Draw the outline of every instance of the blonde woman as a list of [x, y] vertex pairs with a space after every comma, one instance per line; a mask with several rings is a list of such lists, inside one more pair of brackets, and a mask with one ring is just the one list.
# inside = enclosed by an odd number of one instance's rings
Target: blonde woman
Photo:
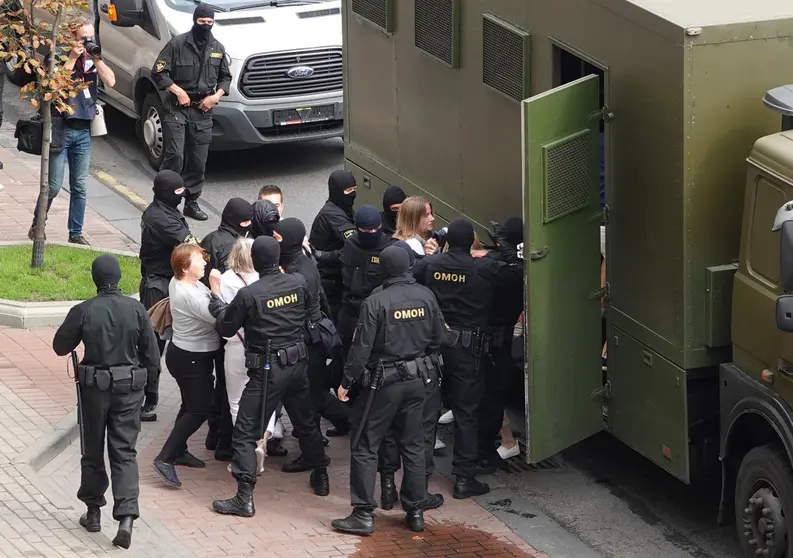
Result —
[[420, 196], [412, 196], [405, 199], [399, 209], [397, 216], [397, 225], [394, 237], [407, 243], [419, 258], [436, 253], [439, 244], [432, 237], [434, 217], [431, 205], [426, 199]]

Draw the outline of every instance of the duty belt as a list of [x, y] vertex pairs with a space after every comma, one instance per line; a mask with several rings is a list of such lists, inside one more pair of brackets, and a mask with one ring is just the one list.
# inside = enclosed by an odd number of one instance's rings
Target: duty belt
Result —
[[147, 382], [147, 371], [145, 368], [130, 366], [114, 366], [104, 369], [98, 368], [94, 366], [84, 365], [79, 365], [77, 369], [77, 378], [80, 385], [87, 388], [91, 388], [95, 387], [101, 391], [106, 391], [111, 388], [112, 393], [127, 393], [140, 390], [144, 388]]
[[478, 357], [482, 355], [490, 353], [492, 337], [489, 332], [485, 332], [478, 328], [474, 330], [460, 328], [450, 325], [449, 329], [453, 332], [458, 335], [458, 343], [464, 348], [471, 349], [472, 354]]
[[[307, 347], [304, 341], [300, 340], [294, 344], [286, 347], [272, 350], [270, 356], [278, 361], [282, 367], [295, 365], [298, 362], [306, 359], [308, 355]], [[262, 353], [252, 352], [245, 352], [245, 365], [248, 370], [256, 370], [264, 368], [268, 355]]]
[[[421, 378], [424, 384], [439, 380], [440, 374], [440, 367], [442, 363], [440, 355], [425, 356], [423, 355], [409, 360], [387, 361], [389, 362], [380, 361], [377, 365], [381, 372], [381, 383], [379, 387], [389, 385], [397, 382]], [[371, 387], [373, 373], [367, 369], [362, 376], [360, 383], [365, 388]]]

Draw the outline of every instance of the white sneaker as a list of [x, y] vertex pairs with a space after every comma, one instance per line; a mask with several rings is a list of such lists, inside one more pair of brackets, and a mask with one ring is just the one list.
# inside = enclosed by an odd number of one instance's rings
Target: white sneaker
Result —
[[454, 420], [453, 413], [450, 409], [440, 417], [438, 421], [439, 424], [449, 424], [453, 422]]
[[443, 441], [438, 438], [436, 438], [435, 443], [434, 450], [440, 450], [446, 448], [446, 445]]
[[505, 460], [516, 457], [520, 455], [520, 450], [519, 445], [516, 441], [516, 445], [511, 448], [506, 448], [505, 446], [501, 445], [497, 448], [497, 452], [501, 459]]

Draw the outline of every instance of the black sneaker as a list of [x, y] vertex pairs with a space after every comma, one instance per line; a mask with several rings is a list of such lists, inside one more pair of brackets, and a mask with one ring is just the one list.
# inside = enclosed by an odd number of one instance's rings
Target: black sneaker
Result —
[[176, 472], [175, 466], [164, 462], [159, 459], [155, 459], [152, 464], [154, 469], [159, 473], [166, 484], [172, 487], [180, 488], [182, 484], [181, 483]]
[[187, 467], [192, 468], [203, 468], [207, 465], [204, 461], [196, 457], [187, 451], [185, 453], [174, 461], [174, 465], [178, 465]]
[[186, 201], [183, 212], [184, 216], [200, 221], [204, 221], [208, 220], [208, 215], [200, 209], [200, 208], [196, 200], [192, 200], [190, 201]]
[[82, 234], [77, 234], [79, 235], [69, 236], [68, 241], [70, 243], [88, 246], [90, 246], [90, 244], [85, 238]]

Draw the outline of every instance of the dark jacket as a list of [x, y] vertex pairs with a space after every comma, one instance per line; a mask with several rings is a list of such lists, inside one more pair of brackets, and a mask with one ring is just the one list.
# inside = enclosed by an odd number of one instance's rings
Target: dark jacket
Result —
[[[511, 329], [517, 322], [520, 315], [524, 308], [524, 287], [523, 282], [512, 280], [507, 282], [504, 289], [495, 296], [491, 307], [489, 321], [490, 325], [496, 327], [507, 327]], [[504, 257], [502, 253], [491, 249], [484, 257], [500, 262], [504, 262]], [[515, 265], [519, 270], [522, 277], [524, 269], [523, 261], [518, 259]]]
[[239, 237], [239, 233], [227, 224], [221, 223], [218, 229], [208, 234], [201, 242], [201, 247], [209, 254], [210, 258], [205, 269], [205, 274], [201, 281], [208, 285], [208, 278], [211, 271], [217, 268], [223, 274], [227, 269], [228, 256], [234, 244]]
[[347, 240], [341, 253], [340, 260], [342, 267], [342, 275], [344, 288], [342, 300], [345, 312], [357, 317], [361, 304], [371, 294], [373, 290], [383, 282], [380, 272], [379, 259], [380, 253], [387, 247], [395, 243], [396, 239], [381, 233], [375, 246], [368, 248], [361, 245], [358, 232], [354, 232]]
[[156, 381], [160, 358], [156, 337], [147, 314], [141, 303], [123, 295], [116, 289], [101, 290], [96, 296], [73, 307], [55, 334], [52, 346], [58, 356], [66, 356], [83, 341], [85, 352], [81, 364], [105, 368], [112, 366], [141, 366], [146, 368], [148, 373], [148, 381], [151, 385]]
[[328, 199], [313, 221], [309, 237], [309, 242], [314, 249], [323, 253], [316, 255], [321, 276], [325, 280], [341, 282], [341, 265], [339, 258], [346, 239], [355, 232], [355, 226], [353, 221], [354, 217]]
[[158, 89], [165, 90], [175, 83], [191, 96], [191, 100], [197, 101], [221, 88], [228, 95], [232, 78], [223, 45], [212, 36], [203, 50], [197, 46], [191, 31], [173, 38], [166, 44], [156, 60], [152, 69], [152, 79]]
[[141, 246], [140, 250], [141, 274], [144, 280], [150, 275], [171, 279], [173, 273], [170, 263], [170, 258], [173, 248], [184, 242], [199, 242], [191, 233], [184, 217], [179, 210], [170, 206], [164, 202], [156, 198], [143, 213], [141, 221]]
[[284, 270], [288, 273], [296, 273], [302, 276], [306, 280], [308, 293], [310, 298], [309, 305], [308, 319], [312, 322], [318, 322], [322, 317], [322, 292], [321, 279], [315, 262], [304, 254], [301, 247], [298, 252], [289, 255], [287, 260], [283, 265]]

